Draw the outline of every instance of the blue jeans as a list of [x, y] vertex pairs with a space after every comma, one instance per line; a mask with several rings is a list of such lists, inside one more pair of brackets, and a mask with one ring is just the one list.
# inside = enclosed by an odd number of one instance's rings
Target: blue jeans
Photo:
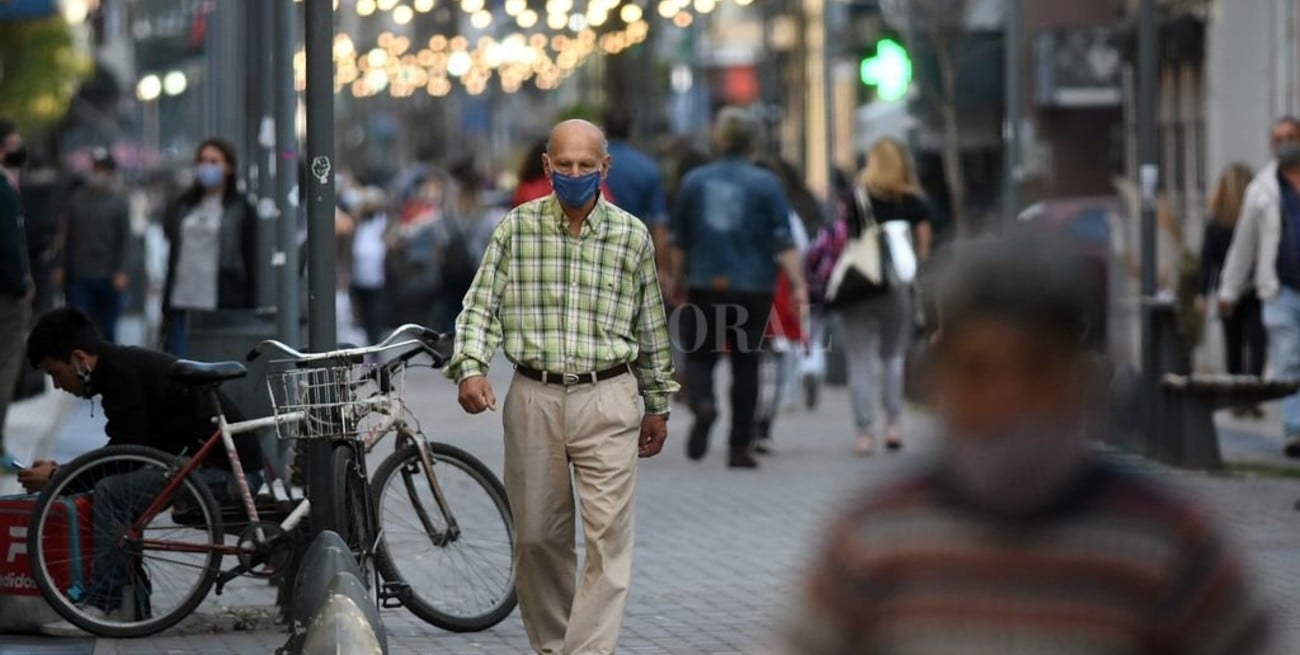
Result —
[[[1283, 286], [1278, 295], [1266, 301], [1263, 310], [1263, 319], [1268, 335], [1268, 352], [1272, 376], [1276, 378], [1300, 379], [1300, 292]], [[1300, 436], [1300, 393], [1288, 397], [1283, 401], [1284, 427], [1285, 436]]]
[[122, 311], [123, 301], [122, 295], [114, 286], [111, 278], [83, 278], [77, 277], [69, 280], [66, 289], [67, 303], [85, 313], [99, 329], [105, 338], [111, 342], [116, 342], [116, 327]]
[[[87, 600], [89, 604], [109, 612], [120, 610], [124, 603], [129, 571], [135, 566], [139, 578], [130, 596], [134, 603], [133, 618], [138, 620], [150, 617], [148, 575], [137, 558], [119, 548], [114, 537], [125, 531], [165, 488], [167, 480], [159, 469], [150, 468], [133, 472], [109, 476], [99, 480], [94, 486], [93, 509], [94, 551]], [[210, 489], [219, 503], [232, 499], [234, 473], [222, 468], [201, 468], [194, 475]], [[262, 484], [262, 471], [245, 472], [249, 488], [254, 491]]]

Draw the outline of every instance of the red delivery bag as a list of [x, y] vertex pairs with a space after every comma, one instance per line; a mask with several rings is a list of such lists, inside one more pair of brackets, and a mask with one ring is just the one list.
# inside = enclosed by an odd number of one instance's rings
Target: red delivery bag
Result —
[[[36, 499], [35, 495], [0, 496], [0, 632], [29, 632], [60, 618], [45, 602], [32, 574], [28, 550], [28, 530]], [[88, 588], [90, 565], [93, 555], [92, 500], [88, 494], [60, 499], [47, 526], [47, 536], [42, 548], [59, 589], [66, 590], [74, 586], [83, 590]]]

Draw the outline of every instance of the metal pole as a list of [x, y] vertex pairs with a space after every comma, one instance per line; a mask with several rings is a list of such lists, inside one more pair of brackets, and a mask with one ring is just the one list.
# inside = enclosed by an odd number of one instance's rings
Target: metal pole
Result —
[[334, 347], [336, 338], [335, 293], [335, 239], [334, 226], [335, 206], [333, 122], [332, 0], [306, 0], [306, 94], [308, 175], [307, 186], [309, 305], [309, 343], [311, 348], [318, 351]]
[[1158, 68], [1156, 42], [1158, 37], [1155, 20], [1154, 0], [1142, 0], [1140, 19], [1139, 54], [1138, 130], [1139, 136], [1140, 183], [1142, 207], [1141, 227], [1142, 269], [1141, 291], [1144, 296], [1151, 297], [1156, 293], [1156, 192], [1159, 180], [1159, 169], [1157, 157], [1157, 136]]
[[1014, 224], [1019, 213], [1020, 197], [1019, 191], [1021, 146], [1020, 133], [1022, 89], [1021, 60], [1021, 44], [1023, 35], [1022, 12], [1022, 0], [1006, 0], [1006, 21], [1004, 41], [1005, 91], [1005, 122], [1003, 128], [1004, 158], [1003, 185], [1004, 202], [1003, 215], [1003, 227], [1007, 228]]
[[297, 103], [292, 60], [296, 41], [294, 0], [274, 0], [275, 9], [274, 20], [273, 74], [274, 82], [274, 123], [276, 148], [274, 197], [278, 215], [278, 244], [273, 261], [278, 270], [277, 319], [277, 336], [283, 343], [298, 346], [300, 341], [300, 284], [298, 246], [298, 209], [294, 200], [294, 188], [296, 184], [306, 184], [308, 180], [298, 180], [297, 154], [298, 148], [295, 126]]
[[[335, 205], [333, 121], [333, 64], [332, 60], [333, 16], [332, 0], [305, 0], [305, 17], [307, 156], [308, 287], [309, 343], [311, 350], [318, 352], [335, 348], [337, 335], [335, 308], [335, 234], [334, 227]], [[324, 508], [334, 490], [330, 489], [328, 478], [331, 450], [330, 443], [313, 439], [308, 453], [309, 465], [308, 474], [309, 496], [317, 506]], [[327, 512], [311, 512], [312, 533], [331, 527], [326, 524]]]
[[1155, 331], [1153, 310], [1146, 304], [1155, 298], [1156, 290], [1156, 194], [1159, 178], [1157, 155], [1157, 118], [1158, 86], [1157, 33], [1154, 0], [1141, 0], [1139, 32], [1138, 113], [1137, 129], [1139, 142], [1139, 180], [1141, 199], [1141, 246], [1142, 348], [1143, 376], [1147, 416], [1147, 434], [1157, 448], [1163, 448], [1161, 430], [1158, 424], [1159, 378], [1159, 361]]
[[256, 76], [258, 83], [257, 96], [260, 119], [250, 141], [257, 146], [258, 160], [255, 192], [257, 197], [258, 209], [256, 298], [258, 307], [269, 307], [275, 304], [277, 285], [275, 277], [274, 256], [277, 242], [274, 174], [276, 169], [273, 115], [275, 104], [274, 69], [272, 63], [275, 40], [274, 21], [275, 7], [273, 2], [261, 2], [255, 15], [250, 11], [250, 22], [255, 23], [258, 40], [250, 57], [250, 73]]
[[837, 167], [836, 157], [835, 110], [833, 67], [835, 63], [836, 52], [834, 48], [832, 13], [837, 5], [827, 0], [822, 0], [821, 5], [820, 28], [821, 32], [822, 80], [822, 119], [825, 125], [823, 137], [825, 141], [825, 161], [816, 163], [824, 173], [824, 185], [823, 196], [828, 202], [835, 203], [833, 183], [834, 172]]

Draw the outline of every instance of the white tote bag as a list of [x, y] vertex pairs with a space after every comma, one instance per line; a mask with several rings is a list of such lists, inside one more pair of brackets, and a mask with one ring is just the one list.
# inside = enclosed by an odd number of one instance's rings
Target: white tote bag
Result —
[[889, 290], [895, 286], [911, 284], [915, 279], [918, 268], [918, 260], [913, 247], [910, 223], [900, 220], [878, 222], [868, 192], [860, 187], [855, 190], [855, 196], [862, 222], [858, 235], [848, 240], [829, 277], [826, 296], [832, 306], [867, 298]]
[[884, 222], [881, 227], [888, 246], [889, 255], [897, 281], [903, 284], [911, 284], [915, 279], [918, 268], [918, 260], [913, 247], [911, 225], [906, 221], [898, 220]]

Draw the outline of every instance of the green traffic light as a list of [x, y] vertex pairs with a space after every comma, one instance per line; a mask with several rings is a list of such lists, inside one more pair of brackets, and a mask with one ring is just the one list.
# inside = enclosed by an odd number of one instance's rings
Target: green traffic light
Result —
[[906, 96], [912, 79], [912, 63], [906, 49], [893, 39], [883, 39], [877, 43], [877, 53], [874, 57], [864, 58], [860, 66], [860, 75], [862, 84], [876, 87], [878, 99], [888, 101], [900, 100]]

